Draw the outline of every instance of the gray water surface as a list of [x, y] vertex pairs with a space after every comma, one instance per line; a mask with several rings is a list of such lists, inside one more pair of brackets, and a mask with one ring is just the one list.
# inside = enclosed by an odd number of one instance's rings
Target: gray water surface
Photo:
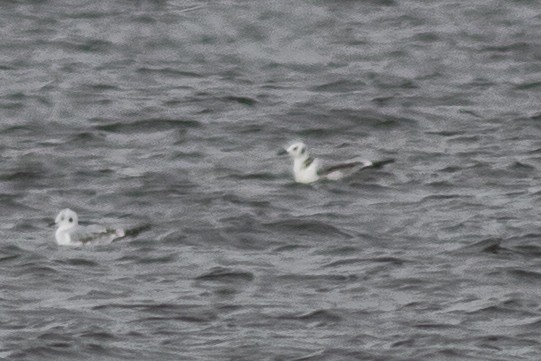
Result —
[[[536, 1], [477, 0], [473, 1], [212, 1], [35, 1], [3, 1], [0, 9], [0, 359], [19, 360], [539, 360], [541, 352], [541, 183], [541, 5]], [[369, 159], [395, 158], [397, 162], [381, 170], [362, 172], [344, 181], [304, 185], [293, 183], [290, 159], [276, 156], [276, 150], [299, 138], [306, 142], [313, 154], [329, 162], [361, 157]], [[82, 222], [122, 225], [131, 231], [128, 237], [104, 247], [66, 248], [56, 246], [50, 221], [66, 206], [76, 210]]]

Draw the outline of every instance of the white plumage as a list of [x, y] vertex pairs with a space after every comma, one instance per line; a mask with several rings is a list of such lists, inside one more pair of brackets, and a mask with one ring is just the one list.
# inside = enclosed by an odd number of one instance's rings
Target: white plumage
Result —
[[293, 172], [295, 181], [299, 183], [311, 183], [323, 179], [334, 180], [338, 180], [366, 168], [378, 168], [386, 164], [394, 162], [392, 159], [375, 162], [365, 160], [353, 161], [346, 163], [339, 164], [326, 168], [320, 168], [320, 161], [316, 158], [312, 158], [309, 153], [305, 144], [301, 142], [290, 145], [285, 151], [293, 160]]
[[55, 222], [58, 227], [55, 234], [57, 244], [63, 246], [78, 246], [88, 244], [93, 244], [97, 243], [101, 244], [113, 242], [112, 241], [117, 238], [122, 237], [126, 234], [123, 229], [111, 229], [98, 225], [82, 226], [78, 224], [78, 214], [70, 209], [63, 209], [56, 217]]

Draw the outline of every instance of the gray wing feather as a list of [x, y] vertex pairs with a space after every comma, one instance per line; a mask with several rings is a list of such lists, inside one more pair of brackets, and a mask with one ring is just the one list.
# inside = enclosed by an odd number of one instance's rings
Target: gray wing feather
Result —
[[318, 171], [318, 175], [323, 176], [325, 176], [336, 171], [343, 170], [351, 169], [364, 164], [361, 162], [348, 162], [350, 163], [345, 163], [336, 165], [322, 169], [322, 170]]
[[330, 174], [336, 171], [343, 171], [352, 170], [357, 167], [361, 167], [357, 171], [371, 168], [378, 169], [389, 163], [393, 163], [396, 161], [393, 159], [386, 159], [384, 160], [371, 162], [365, 161], [364, 162], [358, 161], [344, 163], [332, 166], [324, 169], [317, 173], [321, 176], [325, 176]]
[[101, 240], [108, 236], [115, 234], [113, 230], [107, 230], [105, 227], [97, 225], [90, 225], [88, 226], [78, 226], [71, 231], [70, 235], [72, 242], [78, 242], [85, 243], [96, 240]]

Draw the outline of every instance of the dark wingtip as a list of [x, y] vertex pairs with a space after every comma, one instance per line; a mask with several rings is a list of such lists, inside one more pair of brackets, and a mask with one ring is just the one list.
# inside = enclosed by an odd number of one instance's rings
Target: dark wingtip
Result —
[[383, 159], [385, 160], [376, 161], [372, 162], [372, 166], [370, 167], [378, 169], [381, 168], [387, 164], [394, 163], [395, 161], [395, 159]]
[[149, 224], [143, 224], [136, 227], [131, 228], [124, 231], [125, 235], [122, 237], [134, 237], [141, 233], [151, 229], [151, 225]]

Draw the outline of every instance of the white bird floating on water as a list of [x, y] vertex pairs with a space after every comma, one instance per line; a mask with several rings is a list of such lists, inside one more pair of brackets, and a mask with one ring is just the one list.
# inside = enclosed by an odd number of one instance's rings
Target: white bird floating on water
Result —
[[367, 160], [355, 161], [339, 164], [326, 168], [320, 168], [320, 163], [318, 159], [310, 156], [304, 143], [301, 142], [293, 144], [279, 153], [280, 154], [288, 153], [293, 160], [293, 170], [295, 182], [308, 184], [322, 179], [333, 180], [338, 180], [361, 170], [369, 168], [379, 168], [386, 164], [394, 162], [394, 160], [390, 159], [372, 162]]
[[106, 244], [111, 242], [117, 238], [123, 237], [125, 233], [123, 229], [109, 229], [99, 225], [95, 225], [83, 226], [78, 224], [78, 217], [76, 213], [70, 209], [63, 209], [56, 217], [55, 222], [58, 226], [55, 235], [57, 244], [63, 246], [79, 246], [89, 244]]

